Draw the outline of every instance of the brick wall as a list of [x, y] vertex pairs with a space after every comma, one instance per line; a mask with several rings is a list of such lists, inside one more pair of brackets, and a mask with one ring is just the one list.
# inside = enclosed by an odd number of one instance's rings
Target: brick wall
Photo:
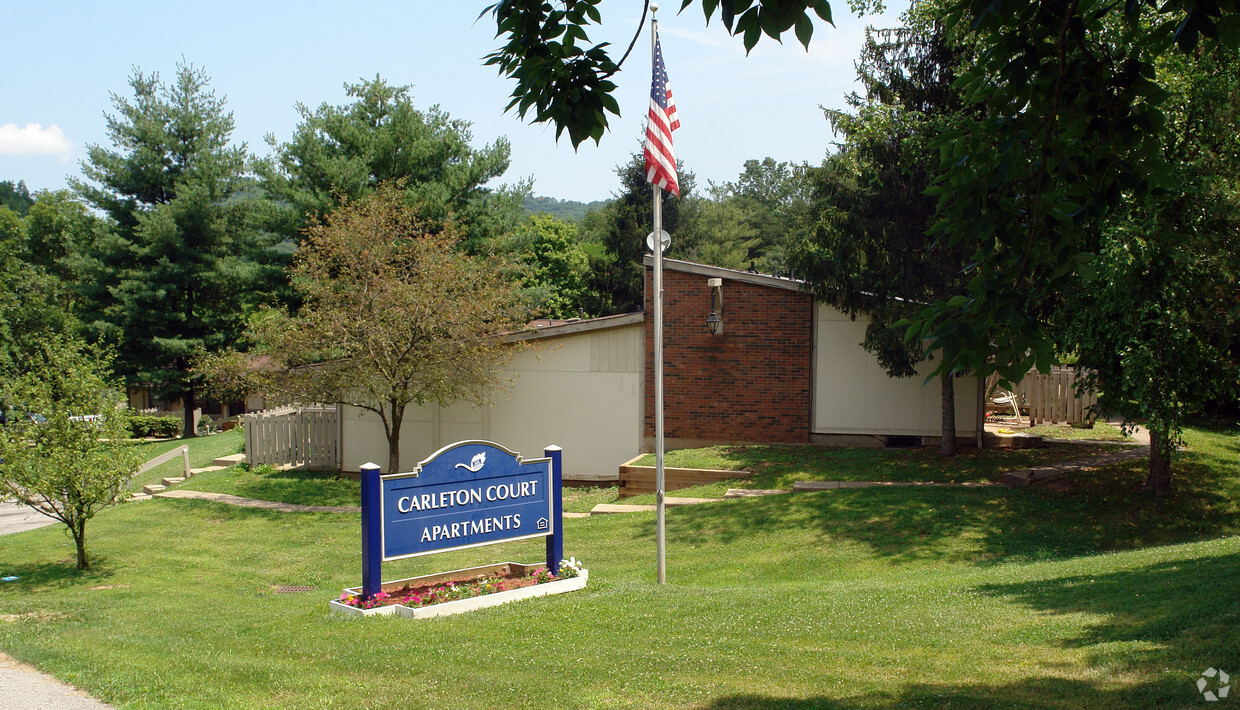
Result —
[[[702, 441], [758, 441], [807, 442], [810, 434], [812, 333], [813, 317], [811, 296], [800, 292], [723, 279], [723, 334], [710, 336], [704, 321], [711, 308], [707, 276], [664, 268], [664, 418], [666, 439]], [[646, 267], [646, 303], [645, 436], [654, 437], [654, 396], [652, 268]]]

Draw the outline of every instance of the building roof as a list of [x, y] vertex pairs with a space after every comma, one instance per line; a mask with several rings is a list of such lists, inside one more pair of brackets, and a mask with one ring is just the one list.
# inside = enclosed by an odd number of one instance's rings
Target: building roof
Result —
[[[729, 280], [761, 286], [804, 292], [805, 282], [802, 280], [741, 270], [736, 270], [673, 259], [663, 258], [664, 269], [686, 273], [691, 273], [709, 277], [725, 278]], [[653, 256], [648, 254], [643, 257], [643, 264], [650, 268], [653, 264]]]
[[573, 319], [566, 321], [543, 319], [534, 321], [524, 330], [507, 334], [505, 339], [511, 342], [552, 338], [637, 324], [644, 322], [645, 314], [640, 312], [587, 319]]

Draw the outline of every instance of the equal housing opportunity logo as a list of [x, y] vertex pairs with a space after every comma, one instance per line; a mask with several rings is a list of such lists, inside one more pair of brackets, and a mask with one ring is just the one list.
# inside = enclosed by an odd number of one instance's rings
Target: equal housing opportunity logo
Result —
[[1196, 685], [1204, 700], [1210, 702], [1215, 702], [1228, 696], [1230, 690], [1229, 675], [1224, 671], [1210, 667], [1203, 672], [1197, 681]]

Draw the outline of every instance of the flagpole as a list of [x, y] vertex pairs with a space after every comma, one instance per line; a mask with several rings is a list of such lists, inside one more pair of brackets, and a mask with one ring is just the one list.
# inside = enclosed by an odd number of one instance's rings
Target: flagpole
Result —
[[[664, 438], [663, 371], [663, 296], [662, 269], [663, 265], [662, 248], [662, 188], [656, 183], [653, 187], [653, 246], [654, 256], [653, 265], [654, 319], [655, 437], [656, 441], [656, 525], [657, 571], [658, 584], [666, 584], [666, 552]], [[653, 13], [657, 12], [657, 5], [652, 5], [652, 28], [651, 39], [652, 64], [654, 64], [657, 38], [657, 21]]]

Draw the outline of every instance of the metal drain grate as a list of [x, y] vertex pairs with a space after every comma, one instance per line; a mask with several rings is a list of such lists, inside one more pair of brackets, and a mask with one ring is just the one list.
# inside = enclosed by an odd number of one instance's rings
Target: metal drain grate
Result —
[[305, 592], [309, 592], [314, 590], [316, 586], [306, 585], [283, 585], [275, 588], [273, 593], [281, 594]]

